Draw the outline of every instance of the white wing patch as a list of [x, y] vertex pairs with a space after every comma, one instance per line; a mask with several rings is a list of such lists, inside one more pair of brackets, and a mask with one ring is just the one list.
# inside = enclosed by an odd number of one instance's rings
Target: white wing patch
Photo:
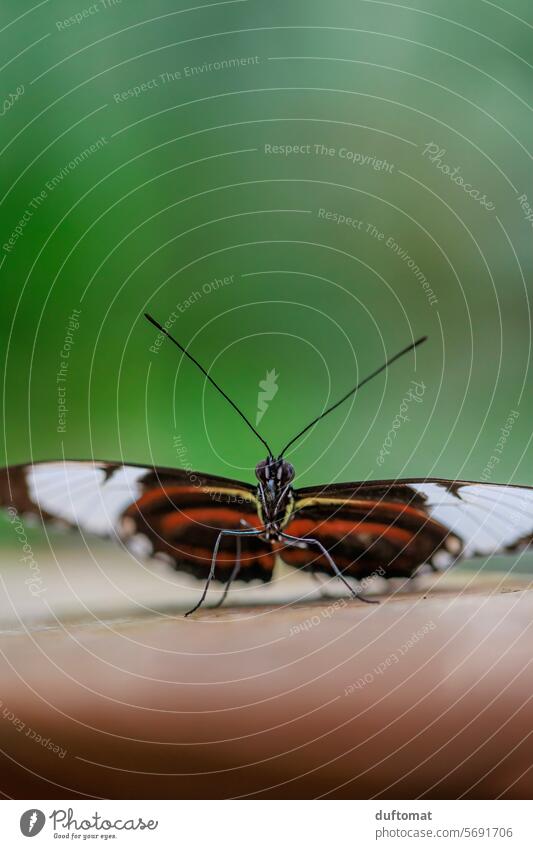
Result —
[[533, 490], [520, 487], [491, 484], [458, 484], [456, 492], [451, 492], [441, 483], [424, 483], [409, 483], [412, 489], [425, 496], [428, 511], [431, 517], [445, 525], [463, 541], [465, 557], [490, 554], [512, 546], [522, 539], [533, 533]]
[[91, 463], [64, 462], [66, 463], [43, 463], [27, 468], [27, 483], [29, 494], [32, 500], [40, 509], [81, 528], [86, 531], [105, 536], [111, 535], [117, 530], [118, 520], [124, 510], [141, 496], [141, 487], [139, 481], [151, 470], [132, 466], [118, 467], [107, 479], [105, 470]]

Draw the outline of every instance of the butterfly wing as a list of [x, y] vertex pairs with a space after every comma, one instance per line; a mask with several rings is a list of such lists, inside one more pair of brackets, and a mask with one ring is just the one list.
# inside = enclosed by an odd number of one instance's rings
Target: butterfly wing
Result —
[[[376, 573], [385, 577], [412, 577], [425, 563], [434, 569], [445, 568], [460, 558], [509, 552], [531, 542], [533, 530], [533, 488], [435, 479], [413, 479], [402, 481], [386, 481], [340, 484], [320, 488], [314, 487], [297, 490], [294, 514], [285, 531], [292, 536], [317, 538], [331, 554], [340, 569], [360, 580]], [[288, 564], [331, 574], [331, 567], [315, 546], [284, 548], [280, 555]]]
[[[101, 462], [67, 461], [8, 467], [0, 471], [0, 504], [8, 509], [11, 516], [34, 513], [46, 521], [55, 520], [89, 533], [116, 538], [123, 542], [137, 555], [159, 555], [176, 568], [203, 578], [207, 577], [216, 540], [221, 529], [242, 529], [241, 519], [255, 527], [259, 526], [255, 488], [237, 481], [180, 470]], [[240, 580], [270, 580], [274, 565], [274, 555], [270, 545], [252, 536], [242, 536]], [[214, 579], [226, 582], [236, 563], [236, 538], [222, 537]]]

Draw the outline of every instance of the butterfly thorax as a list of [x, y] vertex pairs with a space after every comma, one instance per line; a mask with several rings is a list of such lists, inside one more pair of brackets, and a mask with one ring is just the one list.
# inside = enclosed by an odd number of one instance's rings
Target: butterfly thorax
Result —
[[288, 522], [293, 512], [294, 498], [291, 484], [294, 478], [295, 472], [293, 466], [285, 460], [270, 457], [256, 465], [256, 475], [258, 479], [257, 495], [259, 503], [259, 516], [265, 529], [264, 538], [271, 540], [278, 539], [282, 529]]

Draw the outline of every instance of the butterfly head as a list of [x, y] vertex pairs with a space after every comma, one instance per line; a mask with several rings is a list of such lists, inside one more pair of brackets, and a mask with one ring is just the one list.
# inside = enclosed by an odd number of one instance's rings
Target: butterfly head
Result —
[[295, 476], [294, 466], [284, 459], [276, 459], [271, 457], [262, 461], [257, 465], [255, 470], [256, 476], [266, 496], [273, 499], [282, 491], [291, 484]]

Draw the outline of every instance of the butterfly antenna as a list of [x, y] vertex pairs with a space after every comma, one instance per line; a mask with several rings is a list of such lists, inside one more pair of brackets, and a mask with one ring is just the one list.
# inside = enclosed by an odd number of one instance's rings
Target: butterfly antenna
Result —
[[270, 447], [264, 438], [259, 433], [246, 416], [237, 406], [233, 401], [215, 381], [208, 373], [206, 369], [161, 325], [151, 316], [145, 312], [145, 318], [179, 348], [185, 356], [195, 364], [205, 376], [208, 380], [229, 403], [263, 444], [267, 449], [269, 457], [273, 457], [273, 453]]
[[385, 362], [382, 366], [377, 369], [357, 384], [339, 400], [314, 419], [294, 437], [290, 440], [280, 453], [279, 458], [280, 460], [290, 446], [318, 422], [338, 407], [359, 390], [364, 385], [387, 368], [394, 362], [405, 354], [414, 349], [419, 345], [427, 340], [428, 336], [423, 336], [403, 349]]

